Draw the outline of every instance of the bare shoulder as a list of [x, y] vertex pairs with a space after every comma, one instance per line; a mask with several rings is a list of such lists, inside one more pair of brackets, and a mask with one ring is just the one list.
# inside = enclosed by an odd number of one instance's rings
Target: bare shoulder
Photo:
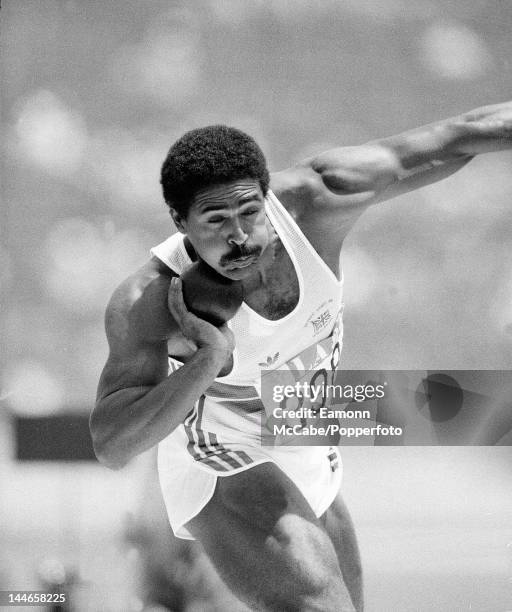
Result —
[[348, 151], [344, 148], [329, 151], [305, 160], [286, 170], [272, 175], [271, 180], [271, 187], [278, 198], [292, 216], [312, 245], [328, 266], [337, 274], [339, 262], [339, 256], [344, 239], [362, 214], [374, 201], [375, 191], [365, 183], [365, 176], [361, 169], [363, 159], [360, 152]]
[[311, 165], [306, 161], [279, 172], [273, 173], [271, 175], [270, 187], [278, 199], [293, 216], [297, 217], [310, 207], [322, 192], [322, 183], [321, 178]]
[[168, 339], [176, 329], [176, 325], [167, 307], [167, 298], [171, 277], [176, 275], [161, 262], [153, 256], [148, 262], [122, 282], [115, 290], [108, 304], [105, 317], [105, 324], [107, 336], [112, 350], [118, 344], [160, 343]]

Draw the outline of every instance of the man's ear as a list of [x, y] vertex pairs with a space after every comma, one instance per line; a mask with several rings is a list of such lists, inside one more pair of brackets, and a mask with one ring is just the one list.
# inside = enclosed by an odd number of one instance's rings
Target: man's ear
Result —
[[174, 208], [170, 208], [169, 211], [175, 225], [179, 232], [185, 234], [186, 232], [184, 225], [184, 220], [181, 216]]

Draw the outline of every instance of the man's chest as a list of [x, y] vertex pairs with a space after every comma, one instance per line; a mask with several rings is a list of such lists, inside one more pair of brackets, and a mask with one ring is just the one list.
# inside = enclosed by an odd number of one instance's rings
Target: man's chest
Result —
[[253, 279], [244, 287], [245, 293], [244, 300], [249, 307], [263, 317], [270, 320], [277, 320], [284, 317], [294, 310], [298, 303], [300, 295], [300, 287], [294, 264], [283, 246], [279, 241], [273, 261], [259, 275], [258, 279]]

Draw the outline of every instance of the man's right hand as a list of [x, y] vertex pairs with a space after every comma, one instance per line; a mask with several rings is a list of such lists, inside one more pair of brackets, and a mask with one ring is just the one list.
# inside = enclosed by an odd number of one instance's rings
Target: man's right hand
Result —
[[198, 349], [206, 349], [212, 351], [212, 354], [219, 355], [219, 359], [223, 356], [222, 364], [224, 364], [230, 359], [235, 345], [233, 332], [225, 324], [219, 327], [217, 327], [198, 317], [188, 310], [183, 299], [182, 286], [181, 278], [173, 277], [169, 288], [168, 297], [168, 306], [170, 311], [185, 337], [196, 345]]

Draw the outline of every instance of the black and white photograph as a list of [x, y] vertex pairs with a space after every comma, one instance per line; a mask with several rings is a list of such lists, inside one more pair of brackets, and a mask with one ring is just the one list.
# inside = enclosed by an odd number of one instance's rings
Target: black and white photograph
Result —
[[512, 3], [489, 0], [1, 0], [0, 19], [2, 156], [0, 227], [0, 608], [59, 612], [512, 612]]

